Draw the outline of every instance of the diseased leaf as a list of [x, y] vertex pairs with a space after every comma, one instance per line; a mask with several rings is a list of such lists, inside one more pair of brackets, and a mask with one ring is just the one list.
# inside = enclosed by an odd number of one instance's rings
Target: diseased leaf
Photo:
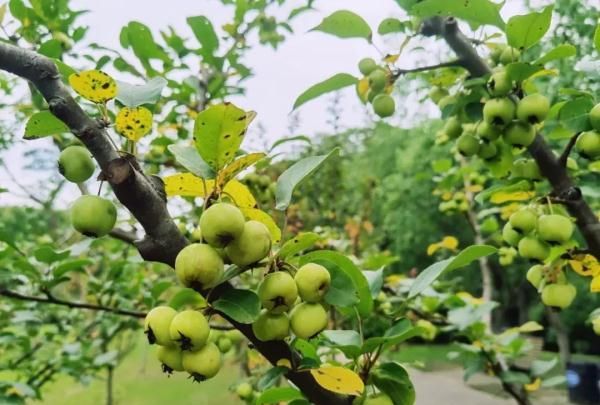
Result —
[[266, 154], [261, 152], [262, 153], [251, 153], [240, 157], [235, 160], [228, 165], [219, 173], [218, 182], [220, 185], [225, 184], [235, 177], [239, 173], [248, 168], [266, 156]]
[[114, 98], [117, 94], [117, 85], [114, 79], [104, 72], [97, 70], [87, 70], [79, 73], [75, 73], [69, 76], [69, 83], [71, 86], [78, 94], [86, 99], [95, 103], [104, 103]]
[[123, 107], [118, 113], [115, 120], [115, 128], [117, 132], [132, 141], [137, 142], [145, 135], [151, 132], [152, 128], [153, 116], [151, 111], [144, 107]]
[[351, 395], [360, 396], [364, 390], [364, 384], [360, 376], [348, 368], [335, 366], [324, 365], [317, 369], [311, 369], [310, 372], [318, 384], [322, 387], [330, 391], [345, 395]]

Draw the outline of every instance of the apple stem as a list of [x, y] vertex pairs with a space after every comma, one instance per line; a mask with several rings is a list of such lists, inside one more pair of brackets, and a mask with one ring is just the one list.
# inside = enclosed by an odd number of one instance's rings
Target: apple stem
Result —
[[550, 214], [553, 214], [553, 208], [551, 199], [548, 195], [546, 198], [549, 209]]

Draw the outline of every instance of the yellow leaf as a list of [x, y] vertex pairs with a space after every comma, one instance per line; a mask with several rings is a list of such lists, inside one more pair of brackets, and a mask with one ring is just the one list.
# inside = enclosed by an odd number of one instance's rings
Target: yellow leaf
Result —
[[540, 331], [544, 329], [543, 326], [538, 323], [534, 321], [530, 321], [525, 323], [518, 328], [519, 332], [524, 333], [530, 333]]
[[351, 395], [360, 396], [364, 390], [364, 384], [361, 378], [353, 371], [345, 367], [331, 366], [324, 365], [317, 369], [311, 369], [310, 372], [320, 386], [330, 391], [345, 395]]
[[600, 275], [596, 275], [592, 280], [590, 284], [590, 291], [595, 293], [600, 292]]
[[248, 188], [243, 184], [237, 180], [233, 179], [226, 184], [222, 191], [224, 197], [229, 197], [236, 206], [241, 209], [248, 208], [255, 208], [257, 204], [254, 197]]
[[522, 201], [531, 199], [536, 193], [532, 191], [523, 191], [509, 192], [499, 191], [492, 194], [490, 201], [495, 204], [501, 204], [505, 202], [512, 201]]
[[117, 85], [114, 79], [102, 71], [98, 70], [89, 70], [78, 73], [74, 73], [69, 76], [69, 83], [74, 90], [81, 96], [95, 103], [103, 103], [114, 98], [117, 94]]
[[400, 274], [392, 274], [394, 275], [387, 276], [385, 279], [385, 283], [388, 285], [394, 285], [398, 284], [404, 280], [405, 278], [405, 276]]
[[206, 180], [204, 183], [201, 178], [189, 173], [180, 173], [168, 176], [163, 179], [167, 196], [177, 196], [175, 195], [191, 197], [204, 197], [212, 192], [215, 184], [214, 180]]
[[577, 256], [572, 260], [569, 261], [571, 268], [577, 273], [583, 276], [596, 276], [600, 274], [600, 264], [594, 256], [588, 254], [583, 256]]
[[524, 387], [526, 391], [531, 392], [538, 391], [541, 386], [541, 380], [538, 376], [533, 382], [529, 384], [525, 384]]
[[390, 64], [394, 64], [399, 58], [400, 55], [398, 54], [388, 54], [384, 57], [383, 61]]
[[356, 87], [357, 93], [359, 97], [363, 103], [366, 103], [368, 99], [369, 83], [368, 77], [364, 77], [357, 83]]
[[457, 238], [456, 238], [452, 236], [445, 236], [440, 243], [442, 247], [451, 250], [456, 250], [458, 246], [459, 242], [458, 242]]
[[436, 251], [440, 249], [441, 247], [439, 243], [431, 243], [427, 248], [427, 255], [429, 256], [433, 255]]
[[478, 184], [473, 184], [466, 188], [466, 190], [472, 193], [477, 193], [483, 190], [483, 186]]
[[123, 107], [116, 116], [115, 125], [116, 131], [132, 141], [137, 141], [142, 137], [150, 132], [152, 128], [152, 112], [144, 107]]
[[283, 359], [279, 359], [276, 363], [276, 366], [283, 367], [290, 369], [292, 368], [290, 360], [286, 358], [281, 358]]
[[249, 220], [255, 220], [260, 222], [264, 224], [269, 230], [271, 237], [273, 243], [279, 243], [281, 240], [281, 230], [271, 216], [263, 211], [255, 208], [241, 208], [243, 215]]
[[218, 177], [218, 182], [220, 185], [225, 184], [230, 180], [234, 178], [237, 174], [251, 166], [255, 163], [264, 158], [267, 155], [264, 153], [252, 153], [240, 157], [225, 167], [220, 173]]
[[448, 191], [446, 191], [441, 195], [441, 199], [445, 201], [449, 201], [453, 197], [453, 193]]
[[504, 220], [508, 220], [509, 217], [515, 212], [521, 208], [521, 204], [516, 203], [512, 203], [502, 207], [500, 210], [501, 218]]

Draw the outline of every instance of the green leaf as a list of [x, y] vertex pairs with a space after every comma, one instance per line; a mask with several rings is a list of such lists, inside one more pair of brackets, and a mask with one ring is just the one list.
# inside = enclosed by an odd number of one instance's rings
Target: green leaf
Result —
[[170, 62], [170, 59], [166, 53], [157, 45], [149, 28], [145, 25], [139, 22], [131, 21], [128, 25], [124, 35], [122, 30], [122, 36], [126, 35], [128, 43], [132, 48], [136, 56], [142, 61], [146, 61], [150, 59], [159, 59], [165, 62]]
[[498, 250], [495, 247], [486, 245], [472, 245], [463, 250], [457, 255], [448, 259], [435, 263], [421, 272], [412, 284], [409, 294], [409, 298], [412, 298], [424, 291], [427, 288], [439, 277], [445, 272], [457, 269], [463, 267], [480, 258], [494, 253]]
[[154, 300], [158, 299], [166, 290], [170, 288], [173, 284], [171, 281], [162, 281], [154, 284], [150, 290], [151, 295]]
[[576, 47], [570, 44], [561, 44], [549, 51], [543, 56], [536, 60], [533, 64], [538, 65], [543, 65], [551, 61], [570, 57], [575, 56], [577, 52]]
[[558, 376], [551, 377], [542, 381], [542, 387], [547, 388], [555, 387], [559, 385], [562, 385], [566, 383], [566, 377], [563, 375], [556, 375]]
[[453, 16], [468, 21], [474, 29], [482, 25], [492, 25], [504, 30], [505, 24], [500, 14], [502, 3], [495, 3], [489, 0], [450, 1], [446, 0], [425, 0], [414, 5], [411, 9], [411, 15], [423, 18], [427, 18], [435, 16]]
[[500, 373], [500, 379], [505, 383], [512, 383], [524, 385], [530, 383], [530, 376], [524, 372], [507, 371]]
[[337, 348], [343, 352], [347, 357], [356, 358], [361, 354], [361, 339], [359, 333], [353, 330], [325, 330], [321, 334], [328, 342], [324, 343], [330, 347]]
[[41, 246], [34, 251], [33, 254], [36, 260], [43, 263], [49, 264], [66, 259], [70, 255], [70, 251], [66, 250], [61, 252], [56, 251], [49, 246]]
[[85, 273], [85, 267], [90, 265], [94, 263], [94, 261], [87, 259], [75, 259], [67, 261], [63, 261], [54, 268], [53, 273], [53, 278], [59, 278], [70, 272], [76, 271], [77, 272]]
[[590, 125], [588, 115], [589, 111], [594, 107], [594, 101], [589, 97], [578, 97], [578, 98], [571, 100], [564, 104], [562, 108], [560, 109], [558, 118], [560, 123], [565, 127], [575, 132], [581, 132], [589, 129]]
[[330, 157], [331, 155], [339, 149], [334, 149], [326, 155], [313, 156], [305, 158], [295, 163], [281, 174], [277, 180], [276, 189], [276, 209], [283, 211], [289, 206], [292, 196], [294, 190], [301, 181], [312, 173]]
[[522, 62], [516, 62], [509, 64], [506, 68], [506, 72], [508, 76], [511, 80], [516, 82], [520, 82], [528, 78], [538, 71], [542, 70], [542, 66], [538, 65], [532, 65], [528, 63]]
[[297, 136], [289, 137], [285, 137], [280, 139], [273, 143], [273, 144], [269, 150], [269, 151], [273, 151], [276, 147], [289, 142], [294, 142], [299, 141], [304, 142], [310, 145], [312, 144], [312, 140], [307, 136], [303, 135], [299, 135]]
[[594, 41], [594, 45], [597, 51], [600, 52], [600, 25], [599, 23], [596, 27], [593, 40]]
[[24, 139], [30, 140], [58, 134], [71, 131], [70, 130], [67, 125], [57, 118], [49, 111], [41, 111], [32, 115], [26, 123]]
[[301, 233], [297, 235], [292, 239], [285, 242], [277, 254], [278, 258], [285, 259], [313, 246], [313, 245], [322, 238], [318, 234], [310, 232], [305, 233]]
[[181, 309], [185, 306], [190, 306], [196, 308], [205, 306], [206, 302], [202, 295], [190, 288], [182, 288], [170, 300], [168, 305], [177, 310]]
[[7, 3], [2, 3], [4, 4], [0, 5], [0, 24], [2, 24], [6, 14], [7, 8]]
[[270, 369], [261, 377], [257, 383], [257, 388], [259, 391], [263, 391], [269, 388], [278, 383], [281, 378], [289, 369], [287, 367], [277, 366]]
[[553, 359], [547, 361], [539, 360], [534, 360], [531, 364], [531, 372], [533, 376], [541, 376], [545, 374], [554, 369], [558, 362], [558, 357], [554, 357]]
[[212, 304], [215, 309], [223, 313], [234, 320], [241, 323], [248, 324], [254, 322], [257, 318], [260, 312], [260, 301], [257, 295], [253, 291], [240, 289], [235, 289], [231, 289], [226, 291], [214, 302]]
[[363, 38], [370, 42], [372, 39], [372, 32], [367, 22], [360, 16], [348, 10], [338, 10], [323, 19], [321, 23], [312, 29], [312, 31], [320, 31], [342, 38]]
[[482, 204], [496, 192], [501, 192], [510, 193], [522, 191], [530, 191], [532, 187], [530, 182], [526, 180], [522, 180], [512, 179], [508, 183], [502, 184], [498, 184], [484, 190], [476, 195], [475, 200], [477, 203]]
[[145, 104], [155, 104], [160, 98], [163, 89], [167, 83], [167, 80], [161, 77], [155, 77], [142, 85], [134, 85], [124, 82], [118, 81], [118, 91], [116, 99], [125, 106], [130, 107], [136, 107]]
[[117, 360], [118, 356], [118, 352], [113, 350], [102, 354], [98, 356], [94, 359], [93, 364], [98, 367], [102, 366], [111, 365], [116, 365]]
[[179, 164], [180, 164], [191, 173], [205, 179], [210, 179], [214, 178], [215, 174], [214, 170], [199, 156], [197, 151], [194, 147], [182, 145], [176, 145], [172, 144], [167, 146], [168, 150], [172, 153]]
[[534, 12], [524, 15], [519, 15], [511, 17], [508, 22], [506, 28], [506, 33], [509, 46], [519, 49], [527, 49], [539, 42], [543, 37], [550, 27], [552, 16], [553, 6], [547, 6], [540, 12]]
[[219, 40], [210, 20], [204, 16], [194, 16], [192, 17], [188, 17], [186, 21], [191, 28], [196, 38], [202, 46], [202, 53], [206, 56], [212, 56], [219, 45]]
[[416, 396], [415, 389], [406, 370], [400, 364], [392, 362], [382, 364], [371, 373], [371, 377], [375, 386], [381, 391], [390, 397], [394, 405], [414, 405]]
[[379, 24], [378, 29], [378, 33], [381, 35], [389, 34], [392, 33], [405, 32], [410, 25], [407, 23], [400, 20], [396, 18], [386, 18]]
[[72, 74], [74, 74], [78, 72], [73, 68], [62, 61], [58, 59], [53, 59], [53, 61], [57, 67], [62, 79], [65, 83], [68, 82], [68, 77]]
[[373, 337], [366, 340], [363, 344], [361, 349], [362, 353], [368, 353], [374, 351], [377, 347], [381, 345], [385, 348], [399, 344], [415, 336], [420, 336], [422, 332], [422, 328], [413, 326], [410, 320], [403, 318], [398, 321], [381, 336]]
[[355, 288], [358, 295], [359, 301], [356, 306], [361, 316], [366, 316], [370, 315], [373, 309], [373, 302], [367, 280], [361, 270], [346, 256], [337, 252], [329, 250], [318, 250], [307, 254], [301, 257], [301, 264], [312, 262], [319, 262], [331, 272], [334, 265], [346, 274], [351, 280]]
[[373, 298], [377, 297], [382, 288], [383, 284], [383, 268], [378, 270], [362, 271], [369, 284], [370, 291]]
[[232, 161], [241, 144], [247, 128], [250, 121], [254, 118], [255, 114], [251, 112], [246, 112], [231, 103], [222, 103], [211, 106], [199, 113], [195, 121], [193, 133], [196, 147], [200, 155], [209, 166], [216, 170], [220, 169]]
[[355, 85], [359, 80], [355, 77], [346, 73], [339, 73], [327, 79], [312, 86], [302, 93], [294, 102], [293, 109], [296, 109], [305, 103], [322, 95], [348, 86]]
[[256, 405], [269, 404], [277, 404], [281, 402], [286, 402], [291, 401], [297, 399], [302, 399], [304, 398], [301, 392], [295, 388], [287, 387], [274, 387], [276, 388], [271, 388], [265, 391], [260, 395], [256, 401]]

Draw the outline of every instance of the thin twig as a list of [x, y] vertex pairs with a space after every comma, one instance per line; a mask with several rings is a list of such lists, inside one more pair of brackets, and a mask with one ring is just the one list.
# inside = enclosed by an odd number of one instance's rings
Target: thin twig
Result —
[[578, 138], [581, 133], [579, 132], [577, 133], [571, 137], [564, 150], [560, 156], [559, 159], [559, 163], [563, 166], [561, 167], [566, 167], [567, 165], [568, 158], [572, 150], [575, 145]]

